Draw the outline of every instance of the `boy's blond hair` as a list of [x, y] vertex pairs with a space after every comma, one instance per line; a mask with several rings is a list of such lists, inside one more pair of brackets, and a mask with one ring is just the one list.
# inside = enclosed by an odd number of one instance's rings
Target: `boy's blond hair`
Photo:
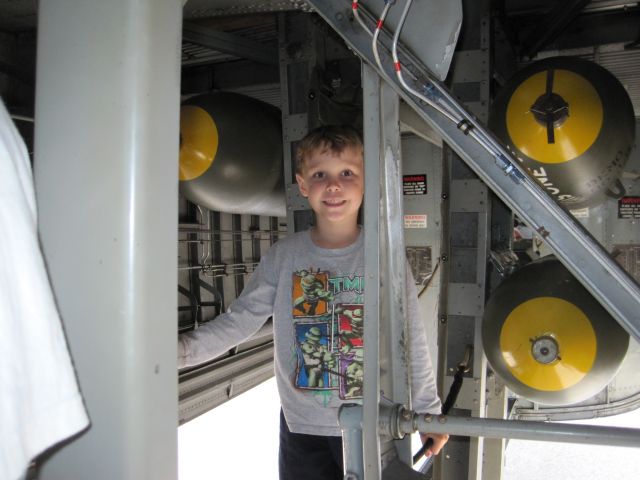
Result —
[[351, 126], [347, 125], [325, 125], [317, 128], [309, 132], [299, 143], [296, 150], [295, 167], [296, 173], [303, 173], [306, 160], [315, 152], [321, 152], [330, 151], [334, 154], [338, 155], [348, 148], [354, 148], [358, 149], [362, 152], [364, 147], [361, 136], [357, 130]]

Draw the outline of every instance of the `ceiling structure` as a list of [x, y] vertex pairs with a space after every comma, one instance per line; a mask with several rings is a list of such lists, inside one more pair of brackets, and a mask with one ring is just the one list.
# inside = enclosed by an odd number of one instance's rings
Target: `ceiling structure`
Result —
[[[525, 63], [535, 59], [556, 55], [579, 56], [596, 62], [613, 72], [629, 92], [636, 116], [640, 118], [640, 2], [618, 0], [497, 0], [493, 4], [494, 14], [518, 62]], [[184, 7], [185, 24], [183, 30], [182, 63], [184, 69], [206, 65], [220, 64], [243, 59], [265, 65], [277, 66], [277, 12], [294, 10], [308, 12], [312, 10], [303, 0], [267, 0], [263, 1], [241, 0], [189, 0]], [[28, 38], [32, 47], [37, 23], [37, 0], [0, 0], [0, 37]], [[29, 75], [33, 75], [33, 68], [26, 70], [3, 59], [0, 50], [0, 74], [13, 76], [24, 83]]]

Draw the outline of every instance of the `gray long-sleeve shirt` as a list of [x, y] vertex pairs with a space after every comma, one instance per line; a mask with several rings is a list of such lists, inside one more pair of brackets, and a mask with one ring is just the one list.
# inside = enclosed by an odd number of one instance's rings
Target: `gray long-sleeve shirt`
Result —
[[[307, 231], [286, 237], [275, 244], [264, 256], [242, 292], [226, 312], [192, 332], [179, 336], [179, 367], [198, 364], [216, 357], [253, 335], [271, 315], [273, 319], [275, 354], [275, 373], [283, 411], [290, 430], [295, 433], [336, 436], [341, 434], [338, 422], [338, 408], [344, 403], [357, 403], [362, 396], [363, 362], [364, 257], [363, 234], [350, 246], [338, 249], [326, 249], [316, 246]], [[427, 346], [424, 326], [419, 317], [415, 286], [408, 272], [407, 291], [407, 310], [410, 332], [410, 362], [413, 408], [420, 413], [440, 413], [441, 404], [436, 392], [435, 379]]]

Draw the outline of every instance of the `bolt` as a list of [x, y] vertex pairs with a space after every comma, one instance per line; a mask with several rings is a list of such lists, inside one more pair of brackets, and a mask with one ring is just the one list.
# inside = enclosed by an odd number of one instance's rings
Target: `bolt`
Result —
[[316, 95], [314, 91], [310, 91], [308, 94], [308, 98], [311, 100], [315, 99]]
[[544, 335], [535, 339], [531, 339], [532, 344], [531, 351], [532, 355], [536, 361], [542, 364], [550, 364], [559, 359], [559, 346], [556, 340], [550, 335]]
[[444, 262], [448, 261], [448, 256], [446, 254], [442, 254], [444, 255], [441, 255], [441, 260]]
[[428, 414], [425, 414], [424, 416], [424, 420], [426, 423], [430, 423], [434, 420], [433, 419], [432, 415]]
[[441, 198], [444, 200], [448, 199], [448, 194], [446, 193], [442, 193]]
[[441, 414], [438, 418], [438, 422], [441, 424], [445, 424], [447, 421], [446, 416], [442, 415]]
[[441, 315], [440, 320], [440, 321], [442, 324], [446, 324], [447, 322], [447, 317], [445, 315]]
[[546, 238], [548, 237], [550, 233], [546, 230], [544, 226], [540, 226], [536, 231], [537, 231], [539, 235], [540, 235], [544, 238]]

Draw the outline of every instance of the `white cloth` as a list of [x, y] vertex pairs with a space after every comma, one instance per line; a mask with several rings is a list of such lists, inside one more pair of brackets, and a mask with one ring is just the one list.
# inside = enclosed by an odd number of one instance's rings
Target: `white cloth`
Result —
[[88, 425], [88, 418], [78, 386], [38, 242], [36, 208], [31, 169], [25, 146], [4, 105], [0, 100], [0, 349], [3, 359], [0, 369], [0, 479], [12, 480], [23, 476], [31, 460], [46, 449], [80, 431]]

